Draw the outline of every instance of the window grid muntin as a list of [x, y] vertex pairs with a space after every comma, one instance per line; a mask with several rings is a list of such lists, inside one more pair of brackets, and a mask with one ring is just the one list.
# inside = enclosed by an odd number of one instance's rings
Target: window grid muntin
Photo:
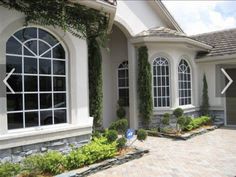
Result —
[[179, 96], [179, 104], [180, 106], [187, 105], [191, 104], [192, 100], [192, 93], [191, 76], [191, 70], [189, 66], [189, 65], [186, 60], [182, 59], [181, 60], [178, 67], [178, 78]]
[[[67, 86], [68, 82], [67, 77], [67, 64], [66, 55], [64, 59], [60, 58], [54, 58], [53, 53], [53, 49], [58, 46], [61, 45], [64, 51], [65, 52], [64, 48], [60, 42], [58, 42], [54, 45], [53, 46], [41, 39], [39, 39], [39, 28], [35, 28], [37, 29], [37, 38], [31, 38], [23, 42], [20, 40], [13, 34], [9, 39], [12, 37], [21, 45], [22, 54], [16, 54], [6, 53], [6, 56], [20, 57], [22, 62], [21, 65], [22, 69], [22, 73], [14, 73], [11, 75], [20, 75], [22, 78], [22, 92], [15, 92], [15, 94], [21, 94], [22, 96], [22, 110], [12, 111], [7, 111], [7, 114], [22, 113], [23, 115], [23, 127], [21, 128], [29, 128], [26, 126], [25, 113], [32, 112], [37, 112], [38, 116], [38, 126], [41, 126], [40, 118], [41, 112], [46, 111], [52, 111], [52, 117], [53, 121], [51, 125], [53, 125], [55, 122], [54, 112], [58, 110], [65, 111], [66, 111], [66, 119], [65, 123], [68, 122], [68, 103]], [[27, 95], [28, 94], [37, 94], [38, 96], [38, 109], [32, 109], [26, 110], [25, 107], [25, 95]], [[24, 66], [24, 58], [33, 58], [37, 59], [37, 73], [35, 74], [29, 73], [25, 73]], [[37, 91], [25, 91], [25, 86], [24, 79], [25, 81], [25, 76], [36, 76], [37, 78]], [[45, 94], [43, 93], [48, 93], [52, 95], [51, 102], [52, 100], [52, 107], [49, 109], [40, 109], [40, 94]], [[39, 62], [41, 59], [44, 60], [50, 60], [51, 64], [51, 74], [39, 74]], [[46, 76], [51, 77], [51, 91], [40, 91], [40, 83], [39, 85], [40, 80], [40, 76]], [[53, 61], [64, 61], [65, 73], [64, 75], [57, 75], [53, 73]], [[54, 94], [58, 94], [56, 93], [66, 94], [65, 103], [66, 106], [64, 107], [55, 108], [54, 101]], [[54, 91], [54, 87], [53, 82], [56, 77], [66, 78], [65, 79], [65, 91]], [[37, 42], [37, 47], [36, 54], [30, 49], [24, 44], [30, 41], [34, 41], [36, 40]], [[39, 41], [41, 41], [51, 47], [48, 49], [40, 55], [39, 54]], [[30, 53], [34, 54], [32, 55], [25, 55], [24, 53], [25, 47]], [[50, 50], [51, 56], [52, 57], [41, 57], [44, 55], [48, 53]], [[13, 93], [7, 91], [6, 94], [9, 95]], [[48, 33], [48, 32], [44, 30], [44, 31]], [[51, 35], [50, 32], [49, 35]]]
[[170, 73], [168, 60], [162, 57], [157, 57], [153, 62], [153, 89], [154, 95], [153, 93], [154, 103], [154, 107], [169, 107], [170, 105]]
[[[125, 61], [121, 63], [118, 67], [118, 98], [121, 99], [120, 96], [121, 91], [124, 91], [128, 94], [123, 98], [122, 98], [125, 103], [124, 102], [125, 106], [129, 106], [129, 80], [128, 65], [128, 61]], [[120, 83], [121, 80], [124, 81], [125, 84], [123, 85], [125, 86], [121, 86]], [[123, 72], [124, 72], [124, 77], [120, 77], [120, 73]]]

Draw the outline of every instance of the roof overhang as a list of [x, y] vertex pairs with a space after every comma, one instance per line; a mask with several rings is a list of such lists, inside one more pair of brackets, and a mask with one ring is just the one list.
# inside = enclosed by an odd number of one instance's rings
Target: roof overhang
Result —
[[223, 55], [213, 56], [208, 56], [197, 59], [195, 59], [195, 62], [198, 63], [215, 62], [220, 61], [224, 62], [228, 60], [234, 59], [235, 61], [236, 57], [236, 53], [234, 54]]
[[151, 36], [146, 36], [144, 37], [136, 37], [131, 39], [131, 43], [135, 44], [150, 43], [170, 43], [179, 44], [184, 43], [194, 47], [202, 51], [208, 51], [212, 49], [212, 46], [206, 44], [186, 37], [169, 37]]

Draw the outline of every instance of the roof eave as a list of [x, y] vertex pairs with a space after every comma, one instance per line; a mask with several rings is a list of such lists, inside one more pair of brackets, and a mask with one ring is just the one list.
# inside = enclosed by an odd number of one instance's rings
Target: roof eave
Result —
[[153, 42], [164, 43], [185, 43], [190, 44], [198, 48], [203, 51], [208, 51], [212, 49], [212, 46], [206, 44], [189, 38], [185, 37], [169, 37], [151, 36], [139, 36], [141, 37], [136, 37], [130, 40], [133, 44], [148, 43]]
[[224, 60], [222, 61], [234, 59], [236, 58], [236, 53], [234, 54], [229, 54], [223, 55], [213, 56], [215, 55], [211, 56], [208, 56], [195, 59], [195, 62], [198, 63], [213, 62], [220, 61]]

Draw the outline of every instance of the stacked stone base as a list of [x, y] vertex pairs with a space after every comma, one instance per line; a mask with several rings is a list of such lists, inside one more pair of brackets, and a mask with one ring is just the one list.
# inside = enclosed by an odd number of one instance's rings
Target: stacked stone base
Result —
[[11, 162], [15, 163], [19, 162], [24, 158], [30, 155], [37, 153], [42, 153], [46, 152], [50, 150], [57, 150], [65, 154], [69, 153], [70, 152], [72, 148], [77, 148], [82, 146], [90, 141], [90, 139], [91, 135], [87, 134], [89, 135], [76, 136], [78, 137], [73, 137], [46, 142], [29, 145], [22, 146], [6, 149], [0, 150], [0, 162]]

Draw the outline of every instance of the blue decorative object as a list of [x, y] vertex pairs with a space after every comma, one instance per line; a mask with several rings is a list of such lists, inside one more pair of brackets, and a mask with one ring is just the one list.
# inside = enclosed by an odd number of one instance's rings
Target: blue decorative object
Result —
[[128, 139], [132, 139], [135, 133], [136, 132], [132, 129], [128, 129], [126, 132], [126, 138]]

